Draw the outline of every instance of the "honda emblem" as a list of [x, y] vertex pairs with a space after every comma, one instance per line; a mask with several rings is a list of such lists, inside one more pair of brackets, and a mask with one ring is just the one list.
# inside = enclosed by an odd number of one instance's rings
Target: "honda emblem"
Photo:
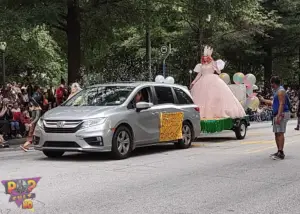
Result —
[[57, 124], [58, 129], [59, 128], [63, 128], [65, 124], [65, 121], [58, 121]]

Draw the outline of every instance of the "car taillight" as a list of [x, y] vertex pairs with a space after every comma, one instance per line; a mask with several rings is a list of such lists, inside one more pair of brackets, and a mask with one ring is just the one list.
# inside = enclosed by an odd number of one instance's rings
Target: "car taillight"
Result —
[[198, 107], [193, 108], [198, 112], [200, 112], [200, 108]]

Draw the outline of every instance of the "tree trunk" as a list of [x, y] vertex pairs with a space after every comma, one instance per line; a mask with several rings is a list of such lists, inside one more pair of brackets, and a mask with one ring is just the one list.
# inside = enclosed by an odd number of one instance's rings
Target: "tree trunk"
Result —
[[[298, 67], [299, 65], [298, 69], [299, 67], [298, 76], [298, 86], [300, 86], [300, 47], [298, 47]], [[299, 100], [299, 102], [300, 102], [300, 101]]]
[[151, 67], [152, 69], [151, 64], [152, 66], [151, 59], [151, 37], [149, 25], [148, 23], [146, 26], [146, 57], [148, 72], [149, 78], [148, 76], [149, 80], [149, 81], [153, 81], [153, 77]]
[[203, 50], [202, 51], [203, 37], [203, 32], [202, 25], [201, 27], [199, 23], [197, 35], [198, 39], [197, 37], [198, 42], [197, 47], [198, 45], [197, 56], [197, 63], [201, 63], [202, 52]]
[[67, 3], [68, 8], [67, 19], [67, 29], [68, 51], [68, 84], [69, 84], [80, 81], [81, 80], [80, 65], [81, 52], [80, 45], [80, 17], [79, 4], [78, 0], [68, 0]]
[[152, 52], [151, 47], [151, 41], [150, 24], [150, 4], [149, 0], [146, 0], [146, 9], [147, 7], [146, 16], [146, 49], [146, 56], [148, 72], [148, 77], [149, 81], [153, 81], [153, 77], [151, 68], [152, 64], [151, 53]]
[[265, 51], [267, 55], [264, 60], [264, 86], [266, 91], [269, 91], [270, 89], [270, 80], [272, 76], [273, 70], [273, 56], [272, 51], [273, 53], [272, 47], [265, 47]]

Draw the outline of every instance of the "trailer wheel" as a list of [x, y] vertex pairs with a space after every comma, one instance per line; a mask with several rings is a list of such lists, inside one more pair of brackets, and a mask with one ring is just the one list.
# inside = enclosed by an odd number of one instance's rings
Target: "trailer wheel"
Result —
[[235, 131], [236, 138], [239, 140], [241, 140], [245, 138], [247, 131], [247, 125], [245, 120], [241, 120], [237, 126], [234, 131]]

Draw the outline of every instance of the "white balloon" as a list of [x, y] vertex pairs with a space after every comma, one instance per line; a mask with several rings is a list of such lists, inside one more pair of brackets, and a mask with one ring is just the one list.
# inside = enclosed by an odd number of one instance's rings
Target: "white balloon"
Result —
[[227, 85], [230, 84], [230, 76], [226, 73], [221, 73], [219, 76]]
[[165, 79], [164, 78], [162, 75], [158, 75], [157, 77], [156, 75], [155, 82], [159, 83], [163, 83]]
[[166, 78], [165, 83], [174, 84], [175, 82], [174, 78], [170, 76]]
[[252, 85], [255, 85], [256, 81], [256, 77], [252, 74], [248, 74], [247, 73], [246, 78]]

